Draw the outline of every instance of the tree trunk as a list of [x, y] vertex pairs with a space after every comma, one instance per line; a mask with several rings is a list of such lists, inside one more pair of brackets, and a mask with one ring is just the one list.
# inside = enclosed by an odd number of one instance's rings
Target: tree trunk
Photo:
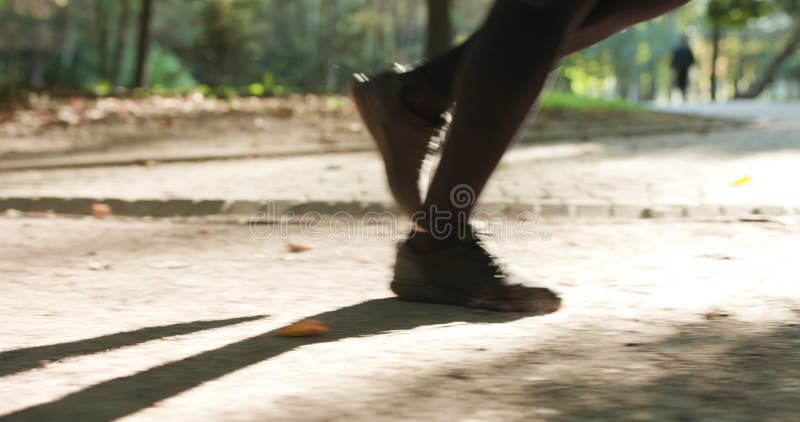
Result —
[[[405, 46], [409, 37], [409, 20], [410, 10], [415, 7], [415, 2], [392, 2], [392, 12], [395, 17], [394, 40], [395, 45], [402, 51], [402, 47]], [[403, 56], [400, 61], [407, 61]]]
[[69, 2], [64, 8], [64, 20], [63, 29], [61, 33], [60, 60], [60, 75], [63, 81], [64, 74], [68, 72], [71, 68], [75, 59], [77, 40], [77, 31], [75, 25], [75, 19], [76, 15], [75, 6], [75, 2]]
[[336, 76], [334, 66], [334, 58], [336, 51], [336, 35], [338, 23], [338, 16], [339, 0], [323, 0], [321, 3], [321, 13], [322, 27], [320, 31], [320, 38], [319, 42], [321, 57], [321, 73], [325, 83], [326, 90], [333, 91], [336, 87]]
[[231, 65], [231, 58], [229, 53], [232, 51], [233, 43], [232, 28], [230, 24], [231, 21], [228, 15], [231, 11], [224, 0], [213, 0], [207, 4], [204, 16], [205, 27], [203, 32], [205, 39], [205, 57], [207, 61], [205, 68], [206, 75], [205, 80], [213, 86], [225, 85], [227, 81], [228, 71]]
[[141, 7], [139, 23], [139, 31], [137, 43], [137, 54], [134, 85], [136, 87], [144, 87], [147, 82], [147, 62], [150, 44], [150, 30], [152, 14], [153, 0], [141, 0]]
[[453, 31], [450, 16], [451, 0], [427, 0], [427, 9], [428, 13], [427, 26], [427, 34], [425, 54], [427, 58], [431, 58], [443, 52], [452, 46], [453, 36]]
[[744, 74], [745, 63], [747, 62], [747, 58], [744, 52], [748, 38], [746, 33], [739, 32], [738, 37], [739, 47], [738, 56], [736, 62], [735, 73], [733, 77], [733, 82], [735, 97], [739, 96], [741, 91]]
[[714, 24], [712, 31], [712, 56], [711, 63], [710, 90], [711, 100], [716, 102], [717, 94], [717, 66], [720, 50], [721, 28], [718, 24]]
[[629, 90], [629, 83], [628, 70], [627, 66], [620, 66], [616, 69], [615, 76], [617, 80], [616, 88], [618, 97], [624, 99], [628, 100]]
[[95, 25], [97, 41], [97, 46], [98, 66], [97, 71], [100, 79], [109, 80], [108, 65], [108, 15], [105, 0], [95, 0]]
[[650, 66], [650, 71], [651, 77], [650, 81], [649, 96], [647, 100], [654, 101], [658, 99], [658, 85], [659, 73], [658, 62], [652, 59]]
[[[405, 25], [405, 29], [407, 36], [404, 40], [404, 44], [406, 43], [421, 46], [421, 32], [419, 26], [420, 22], [419, 21], [420, 7], [415, 0], [414, 2], [408, 2], [409, 11]], [[414, 59], [418, 59], [418, 55], [417, 57]]]
[[130, 4], [129, 0], [120, 0], [119, 3], [121, 8], [116, 30], [115, 41], [114, 55], [113, 55], [111, 72], [112, 80], [114, 86], [122, 86], [122, 64], [126, 43], [126, 36], [129, 23], [130, 13]]
[[394, 16], [391, 3], [387, 0], [383, 0], [377, 5], [379, 13], [382, 17], [381, 27], [379, 34], [379, 43], [380, 55], [385, 58], [388, 57], [395, 59], [396, 51], [396, 45], [394, 41]]
[[752, 99], [761, 95], [764, 91], [776, 78], [781, 66], [800, 46], [800, 24], [798, 24], [791, 37], [778, 55], [771, 61], [766, 70], [763, 77], [752, 86], [744, 93], [737, 93], [736, 98], [748, 99]]
[[31, 63], [29, 81], [29, 85], [33, 90], [38, 90], [44, 87], [45, 54], [43, 42], [44, 34], [46, 27], [45, 21], [38, 18], [34, 24], [32, 40]]
[[19, 36], [22, 30], [22, 25], [19, 18], [15, 16], [14, 11], [17, 10], [16, 0], [10, 0], [6, 18], [9, 22], [9, 40], [7, 41], [9, 46], [8, 53], [8, 65], [6, 78], [10, 85], [15, 85], [20, 82], [19, 70], [21, 59]]
[[[291, 5], [289, 21], [290, 40], [288, 46], [290, 52], [293, 48], [297, 51], [305, 51], [305, 41], [311, 36], [313, 36], [313, 24], [310, 19], [311, 15], [307, 10], [305, 1], [290, 0], [286, 2]], [[313, 60], [305, 60], [303, 64], [297, 66], [302, 84], [309, 85], [313, 85], [317, 84], [316, 75], [317, 66]]]

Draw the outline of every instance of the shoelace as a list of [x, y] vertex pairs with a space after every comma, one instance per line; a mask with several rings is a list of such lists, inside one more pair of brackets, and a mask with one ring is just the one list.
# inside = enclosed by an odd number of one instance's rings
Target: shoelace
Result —
[[429, 154], [439, 151], [445, 139], [446, 134], [449, 129], [449, 121], [450, 123], [449, 113], [444, 113], [442, 118], [431, 120], [415, 115], [415, 120], [417, 120], [416, 129], [424, 136], [428, 138], [427, 150]]
[[431, 137], [428, 145], [429, 153], [436, 153], [443, 147], [450, 125], [452, 118], [451, 114], [448, 112], [444, 112], [438, 120], [427, 122], [427, 129], [431, 131]]

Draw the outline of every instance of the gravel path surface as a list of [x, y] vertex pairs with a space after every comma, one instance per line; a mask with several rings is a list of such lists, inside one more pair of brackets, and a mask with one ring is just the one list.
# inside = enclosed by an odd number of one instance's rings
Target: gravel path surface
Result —
[[[542, 236], [527, 241], [513, 235], [492, 244], [514, 268], [563, 294], [564, 309], [548, 316], [499, 315], [441, 306], [404, 303], [391, 299], [387, 288], [394, 242], [360, 226], [345, 240], [322, 228], [315, 239], [295, 225], [259, 238], [242, 225], [126, 219], [0, 218], [0, 287], [0, 420], [17, 420], [219, 420], [440, 420], [444, 421], [621, 420], [792, 420], [800, 411], [800, 291], [795, 268], [800, 235], [799, 225], [652, 221], [554, 221], [537, 227]], [[321, 337], [289, 339], [264, 335], [288, 322], [311, 317], [330, 323], [331, 331]], [[288, 253], [285, 241], [310, 245], [314, 249], [297, 254]]]

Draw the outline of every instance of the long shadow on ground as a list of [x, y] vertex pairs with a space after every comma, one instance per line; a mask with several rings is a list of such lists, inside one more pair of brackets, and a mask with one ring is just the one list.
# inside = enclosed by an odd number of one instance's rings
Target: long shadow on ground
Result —
[[53, 362], [67, 358], [92, 354], [123, 347], [130, 346], [166, 337], [175, 336], [247, 322], [265, 317], [265, 314], [256, 316], [208, 321], [199, 321], [146, 328], [72, 342], [0, 352], [0, 377], [36, 368], [41, 360]]
[[268, 333], [253, 337], [184, 359], [152, 368], [130, 376], [110, 380], [69, 395], [55, 401], [35, 406], [0, 417], [4, 421], [26, 421], [55, 420], [88, 422], [113, 420], [133, 413], [206, 382], [305, 345], [337, 341], [346, 338], [375, 335], [396, 330], [407, 330], [423, 326], [456, 322], [479, 323], [503, 323], [530, 316], [526, 314], [497, 314], [447, 306], [418, 304], [405, 302], [394, 299], [379, 299], [308, 317], [321, 320], [331, 325], [331, 331], [322, 336], [306, 338], [288, 338], [276, 337]]

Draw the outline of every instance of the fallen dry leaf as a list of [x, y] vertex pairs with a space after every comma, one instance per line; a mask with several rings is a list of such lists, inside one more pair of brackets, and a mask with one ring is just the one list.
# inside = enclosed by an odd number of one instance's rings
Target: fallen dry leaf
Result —
[[361, 125], [359, 123], [353, 122], [349, 122], [351, 123], [345, 123], [339, 124], [336, 128], [338, 132], [353, 133], [360, 133], [362, 129]]
[[109, 217], [112, 213], [112, 209], [110, 205], [102, 203], [93, 203], [91, 209], [92, 215], [97, 218], [104, 218]]
[[313, 247], [309, 245], [291, 243], [287, 243], [287, 249], [292, 253], [302, 253], [307, 252], [313, 249]]
[[722, 311], [715, 310], [705, 314], [705, 319], [710, 320], [722, 319], [730, 317], [730, 314], [726, 313]]
[[296, 112], [293, 108], [286, 106], [279, 106], [277, 107], [269, 108], [266, 110], [266, 114], [272, 117], [284, 119], [292, 118]]
[[320, 139], [320, 142], [323, 144], [335, 144], [339, 142], [338, 140], [328, 136], [322, 135]]
[[164, 261], [154, 265], [155, 268], [162, 269], [177, 269], [189, 267], [190, 265], [191, 264], [179, 261]]
[[718, 253], [709, 253], [711, 254], [706, 254], [700, 255], [700, 257], [709, 259], [722, 260], [731, 260], [735, 259], [732, 256], [724, 254]]
[[55, 214], [53, 210], [47, 210], [45, 211], [32, 211], [27, 213], [27, 216], [33, 218], [51, 218], [55, 216]]
[[111, 267], [110, 263], [101, 261], [96, 261], [92, 260], [87, 262], [87, 267], [91, 270], [96, 271], [100, 271], [109, 269]]
[[738, 222], [755, 223], [770, 223], [775, 221], [775, 218], [770, 216], [753, 214], [738, 218]]
[[256, 118], [253, 120], [253, 124], [256, 128], [263, 129], [270, 129], [272, 125], [268, 120], [258, 117], [260, 118]]
[[52, 362], [49, 360], [41, 360], [37, 361], [37, 366], [41, 368], [43, 368], [49, 365]]
[[305, 337], [319, 335], [329, 331], [330, 327], [325, 323], [321, 321], [313, 319], [309, 319], [296, 322], [278, 329], [275, 333], [279, 336], [288, 337]]

